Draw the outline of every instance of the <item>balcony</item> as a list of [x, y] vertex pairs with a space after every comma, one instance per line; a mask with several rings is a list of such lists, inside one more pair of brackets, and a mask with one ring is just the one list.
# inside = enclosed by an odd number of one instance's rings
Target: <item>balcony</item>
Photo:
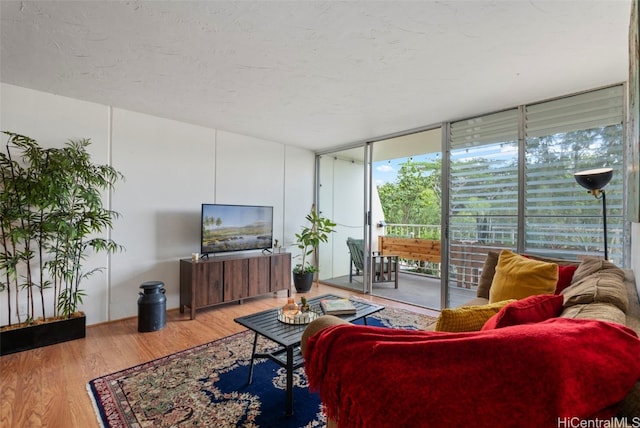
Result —
[[[372, 247], [383, 255], [399, 255], [399, 286], [396, 290], [393, 283], [373, 283], [373, 294], [390, 299], [435, 309], [441, 309], [441, 278], [443, 274], [440, 261], [445, 255], [441, 254], [440, 225], [400, 224], [386, 224], [383, 229], [379, 229], [380, 235], [374, 239], [376, 244]], [[497, 225], [485, 224], [480, 228], [474, 224], [464, 228], [457, 224], [450, 241], [448, 275], [449, 307], [456, 307], [475, 297], [484, 262], [489, 251], [499, 251], [503, 249], [514, 249], [516, 245], [516, 229], [504, 223]], [[579, 260], [591, 252], [566, 245], [557, 245], [544, 241], [538, 249], [533, 248], [527, 253], [563, 259]], [[348, 276], [322, 280], [326, 283], [362, 291], [362, 276], [355, 276], [351, 283]]]
[[[440, 225], [387, 224], [383, 234], [377, 238], [377, 251], [383, 254], [399, 255], [399, 286], [396, 290], [393, 282], [373, 284], [373, 294], [395, 300], [435, 309], [441, 309], [441, 268]], [[453, 241], [451, 247], [449, 286], [449, 306], [455, 307], [475, 297], [478, 281], [487, 252], [492, 249], [506, 248], [504, 245], [488, 245], [470, 241]], [[354, 276], [350, 283], [348, 275], [323, 280], [323, 282], [342, 287], [362, 290], [362, 274]]]

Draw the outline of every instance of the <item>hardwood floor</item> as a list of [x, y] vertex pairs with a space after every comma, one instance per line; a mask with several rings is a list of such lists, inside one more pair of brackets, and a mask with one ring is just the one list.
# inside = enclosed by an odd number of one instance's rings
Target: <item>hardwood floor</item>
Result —
[[[187, 311], [183, 315], [176, 309], [167, 311], [167, 323], [164, 329], [155, 332], [141, 333], [137, 332], [137, 317], [87, 327], [87, 338], [0, 357], [0, 427], [86, 427], [99, 426], [86, 387], [88, 382], [97, 377], [133, 366], [150, 360], [242, 331], [243, 327], [233, 321], [236, 317], [281, 306], [286, 302], [286, 292], [279, 292], [276, 297], [272, 295], [245, 300], [243, 304], [232, 303], [198, 311], [195, 320], [190, 320]], [[434, 311], [365, 295], [359, 297], [388, 306], [399, 307], [437, 317]], [[346, 296], [355, 294], [354, 292], [320, 284], [304, 295], [310, 297], [328, 293]]]

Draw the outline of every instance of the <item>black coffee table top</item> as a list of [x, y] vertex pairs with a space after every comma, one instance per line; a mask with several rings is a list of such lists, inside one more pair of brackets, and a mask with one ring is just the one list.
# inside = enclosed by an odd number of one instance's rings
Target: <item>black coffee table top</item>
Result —
[[[284, 347], [289, 347], [299, 345], [301, 341], [302, 334], [307, 325], [305, 324], [288, 324], [278, 320], [278, 310], [281, 308], [276, 308], [241, 317], [235, 318], [234, 321], [263, 336], [275, 342]], [[349, 322], [352, 322], [380, 311], [385, 307], [357, 299], [351, 299], [351, 301], [356, 308], [356, 313], [348, 315], [336, 315]], [[323, 311], [319, 308], [321, 299], [334, 299], [343, 297], [331, 294], [328, 294], [309, 299], [307, 303], [320, 313]]]

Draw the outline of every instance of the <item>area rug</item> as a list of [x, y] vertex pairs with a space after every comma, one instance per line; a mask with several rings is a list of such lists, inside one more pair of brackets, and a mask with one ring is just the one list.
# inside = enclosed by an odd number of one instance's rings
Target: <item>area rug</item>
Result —
[[[244, 331], [236, 334], [92, 380], [87, 387], [97, 413], [99, 424], [106, 427], [325, 427], [325, 418], [318, 395], [308, 392], [306, 376], [302, 367], [294, 372], [294, 413], [290, 417], [285, 415], [286, 383], [286, 371], [271, 361], [264, 359], [255, 361], [252, 384], [247, 385], [249, 366], [254, 333], [250, 331]], [[401, 309], [388, 308], [367, 318], [369, 325], [413, 329], [422, 329], [434, 322], [434, 318]], [[277, 348], [276, 344], [261, 337], [258, 343], [259, 353]]]

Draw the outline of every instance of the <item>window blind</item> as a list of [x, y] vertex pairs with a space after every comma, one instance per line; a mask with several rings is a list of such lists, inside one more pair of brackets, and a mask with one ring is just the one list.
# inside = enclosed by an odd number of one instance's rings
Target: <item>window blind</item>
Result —
[[449, 261], [449, 287], [475, 287], [487, 250], [508, 248], [572, 259], [603, 253], [602, 204], [574, 181], [573, 173], [587, 169], [609, 167], [614, 169], [613, 179], [606, 187], [609, 259], [621, 266], [623, 258], [623, 146], [624, 89], [621, 84], [608, 88], [451, 123], [449, 138]]
[[613, 179], [605, 188], [607, 203], [608, 231], [608, 244], [611, 249], [609, 258], [622, 263], [623, 193], [623, 137], [624, 93], [621, 85], [525, 107], [525, 196], [525, 249], [533, 251], [544, 249], [571, 258], [602, 253], [603, 247], [602, 203], [589, 194], [574, 181], [574, 172], [603, 167], [612, 167], [614, 171]]
[[449, 238], [450, 244], [449, 267], [449, 286], [468, 289], [474, 287], [477, 283], [486, 254], [490, 248], [510, 247], [515, 245], [517, 237], [518, 191], [518, 109], [514, 109], [454, 123], [450, 125], [449, 211]]

